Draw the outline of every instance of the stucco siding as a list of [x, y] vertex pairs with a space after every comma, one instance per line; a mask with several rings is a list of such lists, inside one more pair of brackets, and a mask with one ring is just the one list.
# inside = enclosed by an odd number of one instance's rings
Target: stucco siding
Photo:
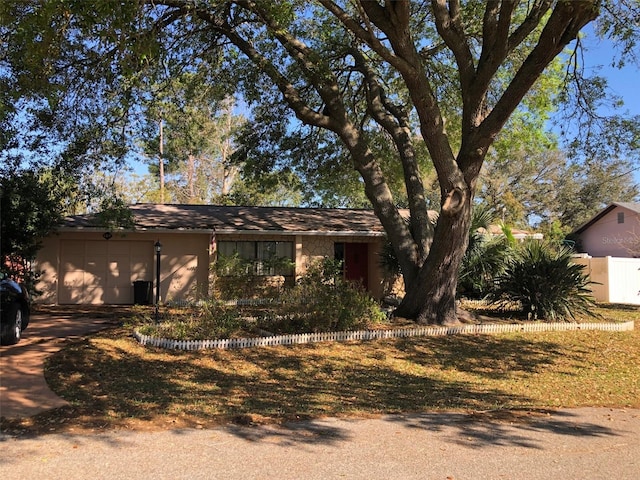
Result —
[[159, 240], [162, 246], [160, 277], [160, 294], [162, 302], [169, 299], [184, 299], [190, 296], [196, 297], [207, 290], [209, 257], [209, 235], [200, 233], [115, 233], [107, 241], [100, 232], [65, 232], [47, 237], [33, 267], [42, 274], [36, 287], [44, 293], [35, 300], [41, 303], [84, 304], [133, 304], [133, 282], [139, 280], [155, 282], [156, 277], [154, 243]]
[[[612, 256], [617, 257], [632, 257], [640, 255], [640, 220], [637, 213], [622, 207], [616, 207], [596, 221], [580, 234], [580, 246], [582, 251], [594, 257]], [[623, 223], [619, 223], [619, 213], [623, 214]]]
[[154, 243], [159, 240], [162, 245], [160, 276], [160, 302], [187, 300], [206, 297], [210, 292], [211, 247], [220, 241], [281, 241], [292, 242], [295, 262], [295, 276], [303, 275], [310, 264], [325, 257], [334, 258], [334, 243], [367, 243], [368, 289], [378, 299], [382, 294], [382, 275], [378, 265], [378, 253], [381, 247], [381, 238], [351, 236], [259, 234], [217, 234], [212, 246], [212, 232], [162, 231], [112, 233], [109, 239], [103, 238], [104, 231], [95, 230], [64, 231], [46, 238], [34, 264], [35, 269], [42, 272], [37, 287], [42, 293], [36, 302], [56, 304], [130, 304], [134, 302], [134, 283], [137, 279], [154, 283], [153, 299], [155, 296], [156, 262]]

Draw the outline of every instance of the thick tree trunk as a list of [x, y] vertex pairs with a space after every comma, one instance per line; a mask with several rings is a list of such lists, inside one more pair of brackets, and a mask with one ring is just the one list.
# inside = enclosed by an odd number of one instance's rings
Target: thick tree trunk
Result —
[[453, 209], [444, 207], [437, 224], [433, 241], [429, 255], [414, 279], [405, 285], [406, 292], [403, 301], [395, 313], [399, 316], [416, 320], [418, 323], [431, 324], [449, 325], [458, 323], [456, 304], [456, 290], [459, 270], [462, 259], [467, 247], [471, 217], [471, 194], [467, 194], [458, 207]]

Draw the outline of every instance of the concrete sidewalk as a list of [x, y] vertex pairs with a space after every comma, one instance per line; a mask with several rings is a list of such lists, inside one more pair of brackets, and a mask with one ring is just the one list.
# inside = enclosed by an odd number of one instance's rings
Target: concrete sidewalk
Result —
[[63, 313], [33, 313], [28, 328], [24, 331], [22, 340], [16, 345], [0, 347], [0, 415], [7, 418], [28, 417], [50, 409], [67, 405], [67, 402], [56, 395], [50, 390], [44, 378], [44, 363], [46, 358], [60, 349], [67, 339], [81, 337], [87, 334], [101, 330], [113, 324], [113, 320], [100, 316]]

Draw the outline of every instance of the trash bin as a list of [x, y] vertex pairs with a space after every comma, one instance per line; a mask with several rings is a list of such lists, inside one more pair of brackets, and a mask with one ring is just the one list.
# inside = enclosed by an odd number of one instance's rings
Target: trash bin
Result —
[[134, 304], [139, 305], [148, 305], [152, 303], [152, 288], [153, 282], [149, 281], [138, 280], [133, 282], [134, 294]]

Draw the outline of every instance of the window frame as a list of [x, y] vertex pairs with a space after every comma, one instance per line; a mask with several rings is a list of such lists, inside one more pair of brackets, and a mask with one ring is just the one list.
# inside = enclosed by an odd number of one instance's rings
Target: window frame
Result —
[[[216, 253], [217, 257], [222, 254], [228, 256], [238, 254], [240, 259], [248, 261], [252, 266], [246, 273], [251, 275], [267, 277], [270, 276], [281, 276], [290, 277], [295, 274], [294, 257], [294, 242], [290, 241], [276, 240], [221, 240], [217, 242]], [[275, 257], [287, 259], [293, 264], [289, 267], [285, 268], [281, 268], [265, 265], [270, 260]], [[279, 251], [283, 255], [278, 255]]]

